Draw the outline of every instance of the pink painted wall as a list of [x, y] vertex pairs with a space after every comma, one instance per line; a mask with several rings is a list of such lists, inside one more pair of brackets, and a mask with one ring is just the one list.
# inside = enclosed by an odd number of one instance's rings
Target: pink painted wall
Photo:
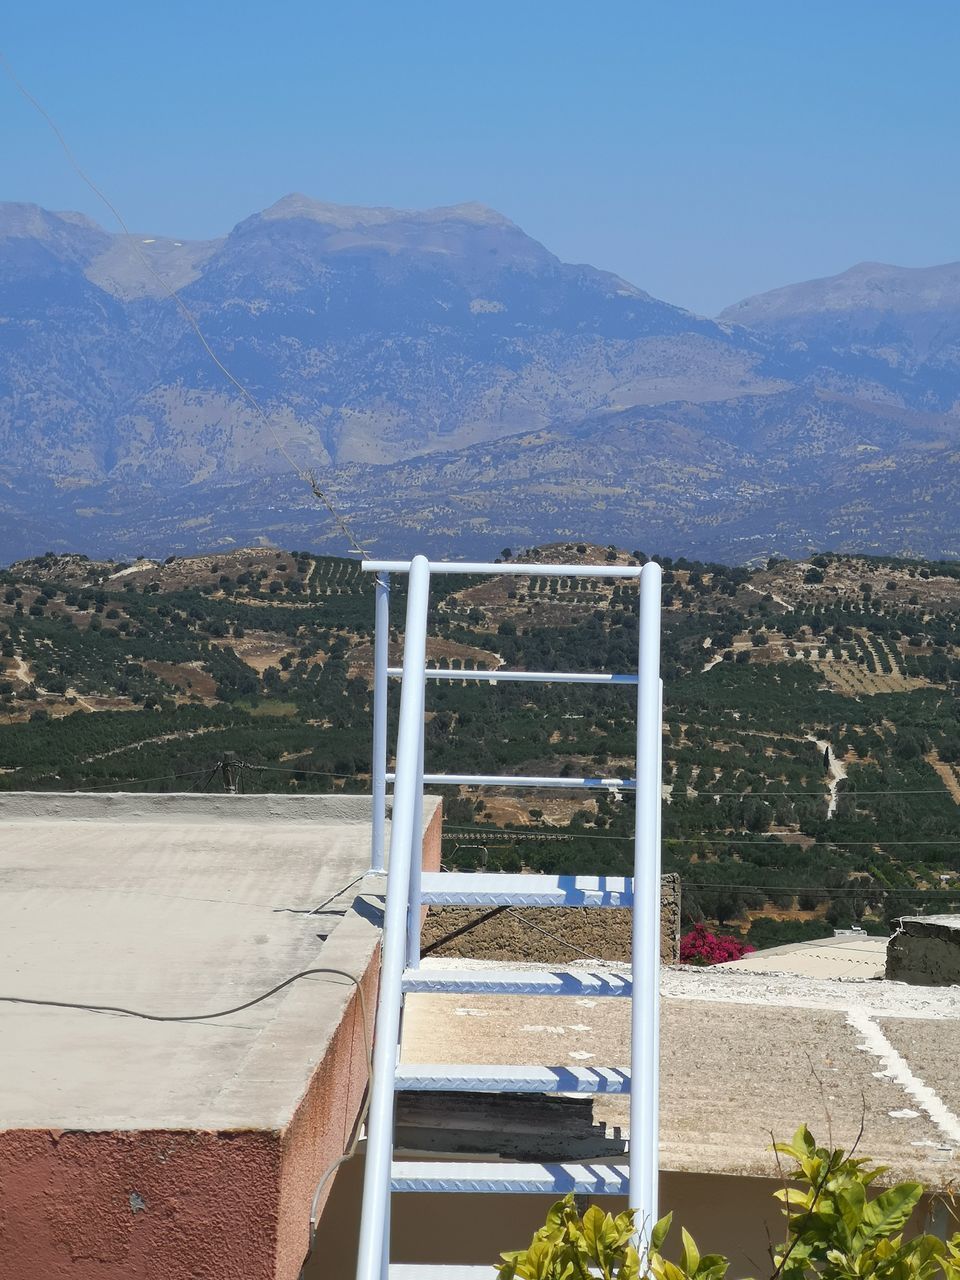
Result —
[[[354, 994], [327, 1058], [315, 1076], [310, 1089], [284, 1135], [284, 1154], [280, 1199], [280, 1224], [276, 1280], [296, 1280], [303, 1262], [312, 1197], [319, 1179], [345, 1148], [366, 1087], [366, 1063], [363, 1031], [358, 997]], [[423, 866], [428, 871], [440, 870], [442, 814], [439, 806], [423, 838]], [[366, 1006], [371, 1022], [375, 1013], [380, 952], [368, 970], [363, 984]], [[334, 1186], [331, 1178], [320, 1203], [320, 1216]], [[372, 1045], [372, 1024], [368, 1030]]]
[[0, 1137], [0, 1275], [18, 1280], [204, 1280], [273, 1280], [277, 1225], [276, 1207], [281, 1165], [279, 1140], [275, 1135], [251, 1133], [73, 1132], [8, 1131]]
[[[320, 1175], [342, 1153], [361, 1102], [367, 1076], [359, 998], [355, 993], [289, 1125], [283, 1132], [57, 1131], [10, 1130], [0, 1133], [0, 1278], [12, 1280], [296, 1280], [307, 1249], [310, 1204]], [[424, 838], [424, 866], [439, 869], [441, 816], [438, 810]], [[362, 982], [370, 1017], [375, 1009], [379, 952], [375, 952]]]

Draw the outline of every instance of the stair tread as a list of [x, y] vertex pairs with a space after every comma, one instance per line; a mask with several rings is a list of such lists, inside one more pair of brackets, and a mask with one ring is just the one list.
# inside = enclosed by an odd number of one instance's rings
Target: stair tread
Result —
[[609, 876], [586, 876], [467, 872], [425, 872], [422, 877], [423, 902], [428, 905], [479, 906], [513, 905], [518, 906], [571, 906], [630, 907], [633, 902], [633, 881], [629, 878]]
[[632, 979], [627, 975], [608, 971], [583, 969], [512, 970], [492, 968], [459, 969], [452, 966], [431, 966], [405, 970], [402, 989], [407, 993], [490, 994], [544, 995], [629, 996], [632, 991]]
[[398, 1192], [440, 1192], [542, 1194], [627, 1194], [629, 1180], [628, 1166], [624, 1164], [594, 1163], [561, 1163], [539, 1164], [495, 1162], [397, 1161], [391, 1165], [391, 1188]]
[[624, 1094], [630, 1092], [630, 1073], [628, 1069], [597, 1066], [528, 1066], [524, 1067], [488, 1064], [402, 1064], [396, 1071], [396, 1087], [402, 1091], [439, 1091], [443, 1090], [486, 1093], [543, 1093]]

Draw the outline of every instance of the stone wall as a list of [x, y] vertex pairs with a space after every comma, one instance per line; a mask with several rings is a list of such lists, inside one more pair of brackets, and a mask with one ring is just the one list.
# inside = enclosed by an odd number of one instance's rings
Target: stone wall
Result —
[[960, 915], [923, 917], [904, 917], [899, 922], [899, 927], [888, 943], [885, 976], [889, 979], [919, 985], [935, 986], [960, 984]]
[[[421, 941], [425, 952], [437, 956], [564, 964], [589, 958], [630, 962], [633, 914], [629, 908], [523, 908], [498, 912], [476, 908], [442, 907], [429, 909]], [[679, 956], [680, 907], [680, 879], [676, 874], [663, 875], [661, 887], [661, 959], [664, 964], [677, 963]]]
[[681, 892], [680, 876], [674, 873], [663, 875], [661, 881], [661, 964], [678, 964], [679, 958]]

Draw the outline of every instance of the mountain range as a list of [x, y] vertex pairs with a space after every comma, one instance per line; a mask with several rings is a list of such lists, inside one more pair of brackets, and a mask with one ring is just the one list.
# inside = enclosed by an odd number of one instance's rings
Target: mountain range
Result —
[[[864, 263], [838, 276], [782, 288], [738, 303], [711, 320], [659, 300], [614, 274], [561, 261], [501, 214], [476, 203], [423, 211], [336, 206], [292, 194], [213, 241], [109, 233], [83, 216], [19, 204], [0, 205], [0, 563], [49, 549], [129, 557], [263, 542], [342, 551], [342, 535], [301, 477], [313, 475], [367, 546], [383, 554], [490, 555], [502, 548], [571, 537], [737, 562], [825, 548], [940, 557], [960, 556], [960, 264], [911, 269]], [[264, 407], [267, 423], [203, 349], [191, 316], [218, 357]]]

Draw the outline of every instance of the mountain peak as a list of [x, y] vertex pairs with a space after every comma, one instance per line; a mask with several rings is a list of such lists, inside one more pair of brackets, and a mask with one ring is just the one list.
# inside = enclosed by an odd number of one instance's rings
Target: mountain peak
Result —
[[723, 311], [718, 318], [757, 328], [766, 328], [807, 317], [853, 312], [916, 313], [960, 307], [960, 263], [956, 262], [926, 267], [905, 267], [873, 261], [862, 261], [836, 275], [785, 286], [745, 299]]
[[0, 237], [23, 238], [46, 240], [63, 233], [65, 226], [77, 227], [84, 231], [102, 235], [106, 234], [99, 225], [82, 213], [73, 211], [57, 212], [49, 211], [34, 203], [22, 202], [0, 202]]
[[502, 214], [478, 202], [467, 202], [424, 210], [410, 210], [391, 207], [371, 207], [344, 205], [316, 200], [301, 193], [289, 193], [258, 215], [264, 221], [304, 218], [341, 230], [368, 228], [400, 222], [428, 224], [448, 222], [468, 223], [485, 227], [515, 227], [513, 223]]

